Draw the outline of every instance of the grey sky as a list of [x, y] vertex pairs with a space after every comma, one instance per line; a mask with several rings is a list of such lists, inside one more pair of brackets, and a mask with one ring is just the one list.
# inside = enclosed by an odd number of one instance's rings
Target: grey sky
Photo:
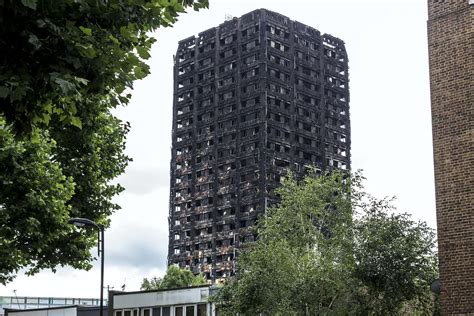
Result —
[[[152, 50], [151, 75], [135, 85], [132, 103], [127, 108], [118, 110], [118, 115], [133, 125], [128, 140], [127, 153], [135, 159], [119, 181], [128, 189], [115, 200], [124, 208], [113, 215], [111, 228], [106, 231], [106, 268], [105, 283], [118, 289], [125, 281], [128, 290], [138, 290], [142, 278], [164, 273], [167, 250], [167, 225], [169, 186], [169, 166], [171, 139], [173, 55], [176, 51], [177, 41], [222, 23], [226, 14], [238, 16], [258, 8], [267, 8], [314, 27], [323, 33], [328, 33], [345, 40], [349, 58], [351, 124], [352, 132], [352, 169], [364, 169], [367, 191], [379, 197], [397, 194], [396, 204], [400, 211], [410, 212], [417, 218], [427, 221], [430, 226], [435, 227], [435, 211], [430, 109], [426, 23], [426, 0], [376, 0], [372, 1], [340, 0], [283, 1], [279, 0], [210, 0], [210, 10], [184, 14], [173, 28], [159, 30], [156, 35], [157, 41]], [[63, 268], [55, 274], [45, 272], [33, 277], [18, 276], [15, 282], [0, 288], [0, 295], [12, 295], [15, 288], [18, 295], [98, 297], [99, 269], [97, 263], [92, 271], [86, 272]]]

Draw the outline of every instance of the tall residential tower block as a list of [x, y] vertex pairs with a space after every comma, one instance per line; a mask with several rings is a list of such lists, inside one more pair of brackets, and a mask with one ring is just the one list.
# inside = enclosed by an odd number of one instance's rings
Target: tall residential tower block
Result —
[[282, 175], [290, 168], [299, 177], [311, 167], [321, 170], [350, 169], [350, 141], [348, 59], [343, 41], [279, 14], [262, 8], [237, 18], [233, 18], [216, 27], [180, 41], [175, 58], [169, 229], [169, 247], [168, 262], [189, 268], [195, 273], [204, 273], [208, 279], [215, 281], [235, 273], [235, 251], [241, 244], [255, 239], [255, 232], [252, 227], [268, 206], [275, 202], [274, 189], [279, 186]]

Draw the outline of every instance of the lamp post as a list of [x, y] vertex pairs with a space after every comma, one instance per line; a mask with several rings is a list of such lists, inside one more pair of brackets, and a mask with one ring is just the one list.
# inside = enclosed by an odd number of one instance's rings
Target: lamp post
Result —
[[78, 227], [93, 227], [98, 229], [98, 254], [101, 258], [101, 270], [100, 291], [100, 316], [104, 316], [103, 311], [103, 295], [104, 273], [104, 225], [97, 223], [91, 220], [83, 218], [71, 218], [67, 223], [72, 224]]

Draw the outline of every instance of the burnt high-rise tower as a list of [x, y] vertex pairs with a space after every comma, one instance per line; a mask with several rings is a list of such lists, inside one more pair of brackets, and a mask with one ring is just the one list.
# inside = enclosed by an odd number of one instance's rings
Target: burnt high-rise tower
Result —
[[273, 200], [272, 191], [279, 185], [281, 175], [289, 168], [301, 176], [311, 165], [323, 170], [335, 168], [350, 169], [350, 126], [349, 115], [348, 60], [343, 41], [276, 13], [262, 9], [225, 22], [221, 25], [179, 42], [174, 69], [174, 89], [169, 234], [168, 263], [190, 268], [194, 273], [203, 272], [208, 279], [216, 280], [234, 273], [235, 248], [245, 242], [254, 240], [255, 236], [250, 228], [258, 217]]

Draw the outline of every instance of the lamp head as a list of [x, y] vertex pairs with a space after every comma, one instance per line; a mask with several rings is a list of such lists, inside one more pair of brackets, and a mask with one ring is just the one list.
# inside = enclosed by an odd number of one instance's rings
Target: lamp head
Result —
[[76, 226], [77, 227], [84, 227], [86, 226], [99, 228], [99, 225], [93, 221], [88, 219], [82, 218], [72, 218], [68, 220], [68, 223]]

